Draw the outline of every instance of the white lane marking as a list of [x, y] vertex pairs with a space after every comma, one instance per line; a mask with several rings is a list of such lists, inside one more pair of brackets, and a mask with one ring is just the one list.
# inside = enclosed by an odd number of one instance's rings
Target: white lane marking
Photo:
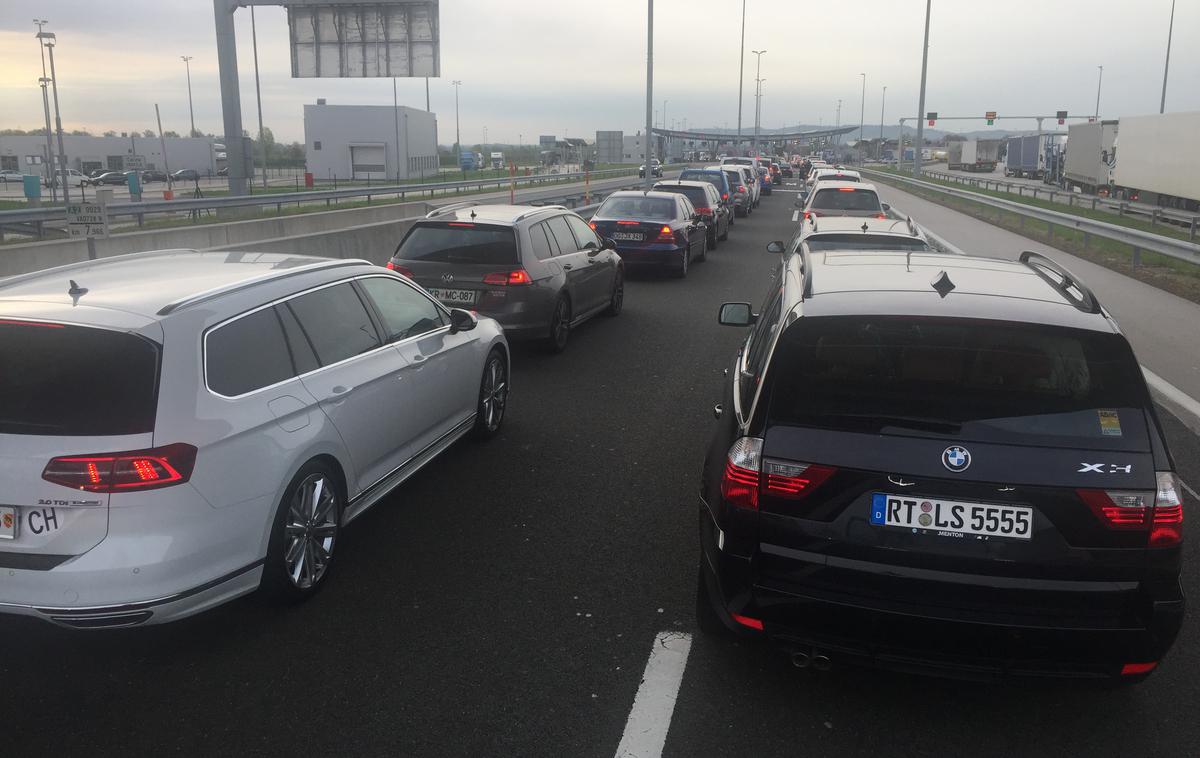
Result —
[[617, 758], [657, 758], [661, 756], [681, 683], [691, 645], [691, 634], [665, 631], [659, 633], [656, 637], [620, 743], [615, 754]]
[[1142, 371], [1150, 388], [1167, 401], [1165, 405], [1170, 412], [1193, 431], [1200, 435], [1200, 402], [1188, 395], [1147, 368], [1143, 364]]

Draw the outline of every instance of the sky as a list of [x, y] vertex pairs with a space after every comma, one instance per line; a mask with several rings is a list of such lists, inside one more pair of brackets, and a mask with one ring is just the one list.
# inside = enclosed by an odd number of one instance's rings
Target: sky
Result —
[[[454, 79], [461, 80], [460, 118], [463, 143], [491, 142], [528, 143], [542, 134], [593, 138], [596, 130], [635, 132], [645, 124], [646, 0], [441, 0], [442, 77], [430, 80], [431, 108], [438, 115], [441, 144], [455, 140]], [[1100, 110], [1104, 119], [1158, 112], [1171, 0], [1021, 0], [932, 0], [927, 108], [944, 116], [980, 116], [980, 121], [938, 122], [938, 128], [980, 129], [985, 110], [1004, 115], [1091, 114], [1095, 108], [1099, 66], [1104, 66]], [[46, 19], [57, 37], [55, 60], [64, 129], [130, 131], [155, 127], [154, 104], [160, 104], [164, 129], [187, 133], [189, 117], [184, 55], [190, 55], [196, 127], [206, 133], [222, 132], [212, 1], [208, 0], [0, 0], [0, 128], [37, 128], [45, 123], [38, 81], [42, 71], [32, 18]], [[768, 129], [797, 124], [834, 124], [841, 99], [841, 124], [879, 124], [882, 105], [887, 124], [917, 113], [925, 3], [918, 0], [857, 0], [853, 3], [803, 0], [746, 0], [743, 130], [753, 130], [756, 56], [749, 51], [761, 49], [762, 125]], [[737, 0], [656, 0], [653, 106], [658, 124], [693, 127], [737, 127], [741, 2]], [[332, 104], [392, 104], [392, 82], [387, 79], [292, 79], [286, 13], [277, 6], [255, 10], [264, 120], [279, 141], [303, 140], [302, 105], [323, 96]], [[1200, 110], [1200, 1], [1179, 0], [1176, 8], [1166, 110]], [[243, 7], [236, 16], [243, 125], [253, 134], [257, 128], [249, 10]], [[398, 81], [399, 104], [425, 108], [425, 80]], [[999, 121], [999, 127], [1033, 129], [1033, 121]]]

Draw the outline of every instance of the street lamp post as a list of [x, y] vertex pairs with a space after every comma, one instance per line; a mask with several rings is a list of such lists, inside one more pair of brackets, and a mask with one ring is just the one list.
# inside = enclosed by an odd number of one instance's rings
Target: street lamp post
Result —
[[[49, 96], [47, 87], [50, 81], [46, 73], [46, 67], [45, 50], [39, 39], [39, 47], [42, 65], [42, 76], [39, 81], [42, 90], [45, 120], [46, 140], [46, 151], [47, 164], [45, 170], [47, 180], [50, 186], [52, 202], [57, 202], [57, 193], [55, 176], [53, 170], [53, 155], [52, 130], [50, 117]], [[42, 27], [49, 22], [46, 20], [34, 19], [33, 23], [38, 26], [39, 35], [43, 31]]]
[[647, 0], [648, 11], [647, 34], [647, 71], [644, 152], [644, 187], [648, 192], [653, 186], [652, 156], [653, 102], [653, 23], [654, 15], [653, 0]]
[[862, 91], [860, 105], [860, 128], [858, 138], [859, 163], [862, 164], [864, 156], [862, 144], [864, 135], [863, 134], [865, 106], [865, 93], [866, 73], [860, 73], [862, 80]]
[[884, 128], [886, 101], [886, 93], [887, 87], [886, 85], [882, 87], [881, 109], [880, 132], [880, 142], [876, 158], [882, 161], [882, 157], [884, 145]]
[[746, 0], [743, 0], [742, 7], [741, 36], [741, 44], [739, 56], [739, 86], [737, 132], [737, 142], [740, 150], [740, 145], [742, 133], [742, 118], [743, 96], [744, 70], [744, 44], [745, 30]]
[[465, 167], [462, 162], [461, 153], [462, 152], [460, 126], [459, 113], [459, 88], [462, 84], [461, 80], [453, 80], [451, 85], [455, 87], [455, 107], [456, 129], [456, 156], [460, 163], [460, 168], [465, 172]]
[[923, 133], [925, 112], [926, 90], [931, 4], [931, 0], [927, 0], [922, 61], [921, 80], [920, 86], [916, 141], [914, 147], [914, 177], [920, 178], [923, 143]]
[[1098, 65], [1099, 72], [1094, 120], [1099, 122], [1099, 109], [1103, 71], [1103, 65]]
[[760, 76], [761, 70], [761, 55], [766, 53], [766, 50], [752, 50], [751, 52], [756, 55], [756, 99], [755, 128], [752, 148], [752, 152], [757, 152], [757, 147], [759, 138], [760, 122], [760, 114], [761, 80]]
[[[259, 75], [254, 7], [253, 4], [250, 9], [252, 32], [252, 50], [254, 62], [256, 96], [258, 123], [258, 141], [262, 149], [263, 157], [263, 167], [262, 180], [263, 188], [267, 187], [266, 165], [267, 161], [266, 145], [264, 139], [264, 133]], [[253, 180], [248, 183], [252, 186]]]
[[1165, 109], [1165, 100], [1169, 67], [1170, 50], [1173, 33], [1173, 18], [1175, 6], [1175, 0], [1172, 1], [1165, 61], [1161, 100], [1160, 101], [1160, 114], [1164, 113]]
[[68, 173], [67, 161], [64, 147], [61, 120], [61, 114], [57, 92], [57, 83], [53, 52], [56, 42], [55, 33], [39, 31], [38, 38], [44, 40], [43, 44], [47, 48], [50, 66], [51, 86], [53, 94], [57, 139], [59, 155], [59, 165], [62, 188], [63, 200], [64, 204], [69, 203]]
[[188, 137], [196, 137], [196, 131], [194, 117], [194, 113], [191, 82], [190, 77], [190, 61], [194, 56], [180, 56], [182, 61], [185, 62], [185, 66], [187, 74], [187, 80], [189, 103], [189, 110], [191, 129]]

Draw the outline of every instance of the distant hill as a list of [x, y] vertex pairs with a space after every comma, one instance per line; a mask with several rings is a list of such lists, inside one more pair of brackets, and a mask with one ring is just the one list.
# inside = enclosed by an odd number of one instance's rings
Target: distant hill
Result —
[[[968, 139], [1001, 139], [1011, 136], [1036, 134], [1036, 130], [1022, 130], [984, 129], [968, 131], [943, 130], [937, 128], [925, 127], [923, 131], [923, 137], [932, 142], [940, 142], [949, 134], [955, 134]], [[760, 128], [760, 135], [824, 129], [830, 125], [819, 125], [805, 124], [772, 129]], [[872, 125], [867, 123], [863, 129], [863, 138], [868, 139], [877, 139], [880, 135], [879, 123]], [[885, 124], [883, 130], [884, 139], [895, 140], [900, 132], [898, 124]], [[692, 127], [697, 131], [725, 133], [731, 135], [736, 134], [736, 130], [721, 128], [708, 128]], [[906, 140], [915, 139], [916, 127], [905, 124], [904, 135]], [[857, 129], [843, 136], [843, 140], [853, 141], [858, 138]], [[1065, 128], [1059, 132], [1048, 127], [1045, 133], [1057, 133], [1066, 134]], [[743, 127], [743, 137], [753, 134], [753, 129], [747, 130]]]

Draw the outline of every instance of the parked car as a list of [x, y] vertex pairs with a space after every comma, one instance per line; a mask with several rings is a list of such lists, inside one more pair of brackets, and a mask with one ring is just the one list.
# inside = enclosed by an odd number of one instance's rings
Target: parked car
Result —
[[435, 210], [410, 228], [387, 263], [388, 267], [410, 278], [445, 305], [466, 307], [497, 320], [511, 339], [540, 339], [555, 353], [566, 348], [571, 331], [598, 313], [616, 317], [623, 308], [625, 267], [612, 242], [601, 238], [586, 221], [562, 206], [482, 205], [466, 201]]
[[[663, 176], [663, 167], [658, 158], [651, 158], [651, 175], [654, 177], [659, 177]], [[646, 168], [645, 164], [639, 165], [639, 177], [644, 178], [645, 176]]]
[[327, 583], [344, 527], [465, 434], [491, 438], [501, 429], [508, 395], [509, 353], [503, 330], [491, 319], [441, 305], [409, 280], [364, 261], [323, 259], [287, 254], [171, 251], [105, 257], [0, 281], [0, 404], [0, 467], [4, 488], [0, 527], [10, 568], [0, 587], [0, 612], [36, 617], [74, 628], [104, 628], [162, 623], [187, 616], [256, 590], [292, 601], [308, 598]]
[[[67, 169], [67, 187], [80, 188], [89, 182], [89, 178], [79, 171], [74, 169]], [[42, 185], [45, 187], [52, 187], [56, 188], [62, 185], [62, 180], [61, 172], [56, 171], [51, 179], [42, 178]]]
[[704, 181], [710, 183], [717, 190], [722, 204], [726, 207], [728, 218], [728, 225], [733, 226], [735, 222], [735, 192], [736, 182], [731, 183], [731, 172], [724, 171], [719, 167], [709, 167], [704, 169], [692, 168], [684, 169], [680, 174], [679, 179], [687, 181]]
[[123, 186], [127, 185], [128, 179], [128, 172], [122, 171], [108, 171], [100, 174], [87, 180], [87, 184], [94, 186], [111, 185]]
[[189, 181], [193, 182], [198, 181], [201, 177], [200, 173], [194, 169], [182, 169], [172, 173], [172, 180], [176, 182]]
[[667, 269], [680, 278], [686, 277], [692, 260], [705, 260], [707, 249], [707, 227], [687, 196], [671, 192], [643, 191], [619, 191], [610, 195], [592, 217], [591, 226], [600, 234], [614, 241], [616, 249], [626, 266], [654, 266]]
[[886, 218], [887, 205], [881, 203], [875, 186], [868, 183], [818, 180], [814, 183], [803, 201], [803, 219], [813, 216], [849, 216]]
[[725, 174], [730, 186], [731, 196], [734, 205], [735, 215], [748, 216], [753, 212], [753, 205], [750, 185], [747, 184], [747, 168], [737, 165], [723, 165], [716, 166], [708, 166], [705, 171], [720, 171]]
[[777, 641], [798, 666], [858, 663], [943, 674], [1096, 677], [1132, 682], [1147, 677], [1169, 651], [1185, 613], [1180, 574], [1183, 511], [1178, 480], [1156, 409], [1129, 343], [1086, 285], [1045, 256], [1025, 252], [1019, 261], [929, 253], [883, 256], [830, 252], [787, 257], [756, 316], [748, 302], [722, 305], [721, 323], [752, 328], [729, 369], [702, 480], [697, 616], [704, 631], [760, 636]]
[[707, 229], [707, 249], [716, 249], [720, 241], [727, 240], [729, 232], [729, 224], [732, 214], [727, 202], [722, 201], [716, 189], [712, 184], [702, 181], [687, 181], [681, 179], [659, 182], [654, 185], [653, 190], [657, 192], [673, 192], [685, 195], [691, 202], [696, 213], [702, 217]]
[[158, 170], [145, 170], [141, 172], [141, 179], [142, 183], [160, 182], [164, 183], [168, 181], [168, 177], [166, 173]]
[[0, 170], [0, 181], [7, 183], [23, 183], [24, 179], [24, 175], [22, 172], [15, 170], [7, 169], [5, 170]]

